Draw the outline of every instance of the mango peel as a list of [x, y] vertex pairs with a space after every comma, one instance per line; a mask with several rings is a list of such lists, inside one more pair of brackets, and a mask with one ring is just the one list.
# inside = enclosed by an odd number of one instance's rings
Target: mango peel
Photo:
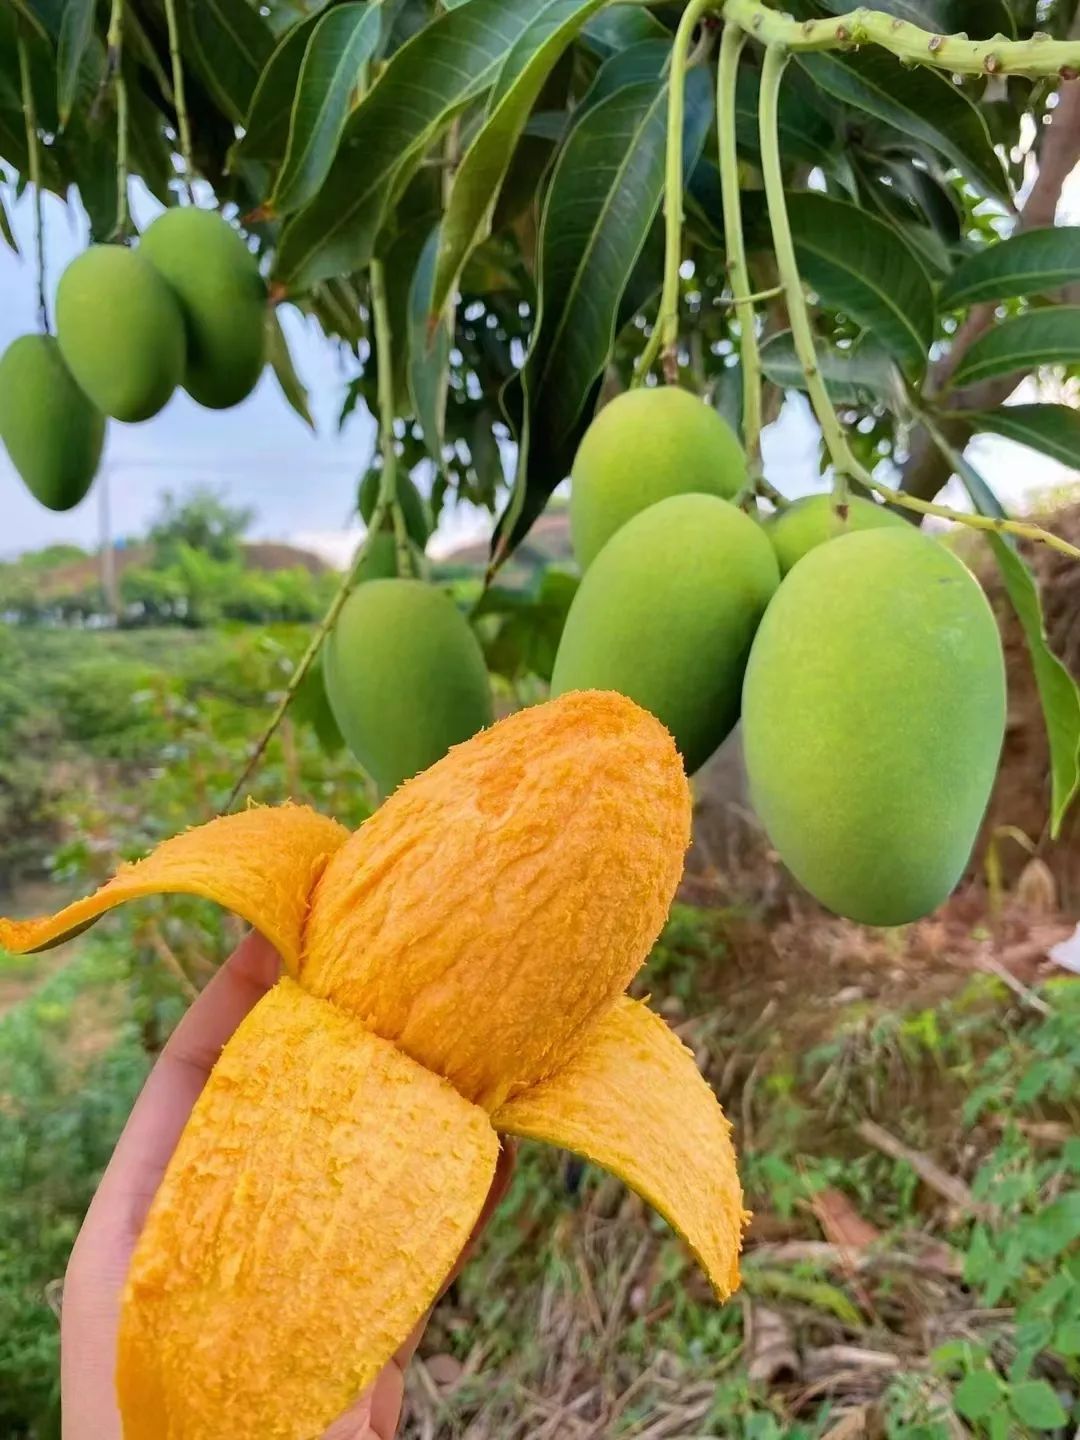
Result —
[[689, 836], [690, 792], [672, 739], [655, 719], [618, 694], [580, 691], [515, 715], [470, 740], [403, 787], [355, 834], [301, 806], [248, 810], [173, 838], [90, 897], [38, 921], [0, 921], [0, 944], [22, 954], [59, 941], [125, 900], [163, 891], [207, 895], [247, 917], [279, 949], [288, 972], [228, 1042], [189, 1121], [149, 1214], [126, 1282], [119, 1339], [118, 1390], [127, 1440], [302, 1440], [319, 1433], [372, 1381], [437, 1295], [482, 1208], [504, 1133], [569, 1147], [623, 1177], [685, 1237], [721, 1299], [735, 1289], [744, 1213], [729, 1125], [691, 1055], [657, 1015], [623, 993], [659, 932], [678, 881]]

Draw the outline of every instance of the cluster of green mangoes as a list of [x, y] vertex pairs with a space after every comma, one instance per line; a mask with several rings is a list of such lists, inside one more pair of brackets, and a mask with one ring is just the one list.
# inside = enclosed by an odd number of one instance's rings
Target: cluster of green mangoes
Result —
[[56, 295], [56, 335], [25, 335], [12, 342], [0, 360], [0, 436], [16, 469], [37, 499], [52, 510], [67, 510], [84, 498], [98, 469], [107, 417], [127, 422], [144, 421], [160, 411], [180, 385], [201, 405], [220, 410], [241, 402], [256, 385], [265, 361], [265, 289], [256, 261], [237, 231], [217, 212], [188, 207], [168, 210], [151, 224], [135, 249], [113, 244], [92, 246], [67, 266]]
[[987, 805], [1005, 731], [1005, 672], [998, 629], [985, 595], [963, 563], [945, 547], [871, 500], [853, 499], [842, 523], [825, 496], [800, 500], [762, 523], [731, 502], [746, 483], [746, 462], [734, 434], [714, 411], [683, 389], [632, 390], [601, 410], [582, 442], [572, 471], [571, 532], [584, 577], [568, 615], [553, 674], [553, 694], [589, 687], [621, 691], [657, 715], [672, 732], [690, 773], [701, 767], [741, 718], [752, 801], [777, 852], [798, 880], [827, 908], [863, 923], [891, 926], [921, 917], [942, 902], [962, 877]]

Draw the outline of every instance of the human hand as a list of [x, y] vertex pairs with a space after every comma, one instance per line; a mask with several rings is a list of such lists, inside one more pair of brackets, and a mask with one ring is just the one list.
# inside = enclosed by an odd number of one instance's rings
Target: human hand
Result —
[[[242, 1020], [280, 976], [280, 960], [268, 942], [252, 934], [240, 946], [190, 1008], [156, 1062], [122, 1134], [77, 1238], [65, 1277], [61, 1315], [61, 1384], [64, 1440], [121, 1440], [122, 1428], [115, 1391], [116, 1350], [121, 1296], [131, 1257], [151, 1203], [191, 1111], [224, 1045]], [[324, 1440], [394, 1440], [401, 1412], [405, 1370], [423, 1333], [426, 1316], [372, 1385], [326, 1433]], [[513, 1151], [503, 1147], [489, 1195], [472, 1236], [477, 1236], [504, 1194], [512, 1172]], [[462, 1255], [447, 1285], [465, 1260]]]

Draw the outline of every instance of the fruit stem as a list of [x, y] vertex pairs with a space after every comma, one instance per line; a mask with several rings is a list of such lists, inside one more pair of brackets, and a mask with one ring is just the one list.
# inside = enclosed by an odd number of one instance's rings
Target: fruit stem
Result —
[[846, 520], [848, 497], [848, 478], [853, 472], [853, 457], [820, 371], [812, 327], [798, 266], [786, 203], [779, 140], [779, 94], [789, 55], [785, 46], [773, 44], [767, 48], [761, 76], [759, 115], [762, 172], [777, 264], [786, 302], [795, 349], [834, 470], [833, 504], [841, 518]]
[[803, 22], [766, 6], [761, 0], [726, 0], [722, 7], [725, 18], [768, 46], [780, 45], [792, 52], [827, 51], [876, 44], [907, 64], [924, 64], [952, 74], [1054, 76], [1073, 79], [1080, 70], [1080, 40], [1055, 40], [1043, 33], [1024, 41], [1009, 40], [1000, 35], [988, 40], [972, 41], [965, 36], [936, 34], [889, 14], [862, 7], [845, 14]]
[[117, 218], [114, 236], [122, 242], [127, 238], [130, 228], [130, 217], [128, 191], [128, 106], [126, 85], [122, 65], [123, 41], [124, 0], [112, 0], [107, 39], [107, 66], [113, 80], [117, 111], [117, 150], [116, 167], [117, 189]]
[[778, 511], [786, 507], [792, 502], [762, 476], [757, 476], [754, 482], [754, 490], [757, 495], [770, 501]]
[[683, 211], [683, 148], [686, 76], [694, 33], [702, 16], [715, 6], [716, 0], [690, 0], [681, 17], [673, 46], [669, 86], [664, 195], [665, 247], [664, 279], [659, 309], [653, 330], [637, 364], [633, 383], [641, 384], [662, 351], [665, 377], [668, 383], [676, 383], [678, 378], [677, 341], [678, 337]]
[[23, 19], [18, 16], [17, 43], [22, 105], [28, 154], [28, 177], [34, 193], [35, 248], [39, 322], [42, 333], [49, 334], [49, 321], [46, 297], [46, 282], [43, 211], [38, 127]]
[[720, 50], [717, 89], [717, 129], [728, 271], [739, 328], [743, 384], [743, 440], [750, 476], [754, 482], [761, 475], [762, 376], [753, 297], [751, 290], [743, 227], [736, 134], [736, 88], [739, 60], [747, 37], [739, 27], [729, 24], [724, 27]]
[[411, 572], [408, 536], [397, 488], [397, 456], [394, 432], [394, 375], [392, 341], [383, 262], [373, 258], [370, 268], [370, 288], [377, 366], [377, 386], [379, 413], [379, 440], [382, 463], [379, 497], [392, 519], [395, 541], [396, 569], [399, 577], [408, 576]]
[[179, 143], [184, 170], [184, 178], [189, 198], [194, 203], [194, 171], [189, 120], [186, 103], [179, 30], [174, 0], [165, 0], [165, 9], [172, 76], [173, 101], [177, 118]]

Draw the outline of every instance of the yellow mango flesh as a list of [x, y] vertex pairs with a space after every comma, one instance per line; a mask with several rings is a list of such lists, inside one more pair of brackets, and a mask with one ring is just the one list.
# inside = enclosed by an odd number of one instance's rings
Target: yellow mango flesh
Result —
[[690, 793], [674, 743], [661, 725], [620, 695], [572, 694], [502, 721], [399, 790], [332, 858], [315, 889], [299, 975], [308, 991], [326, 997], [424, 1065], [449, 1079], [464, 1096], [490, 1109], [558, 1068], [581, 1045], [642, 963], [661, 928], [681, 873], [690, 820]]

